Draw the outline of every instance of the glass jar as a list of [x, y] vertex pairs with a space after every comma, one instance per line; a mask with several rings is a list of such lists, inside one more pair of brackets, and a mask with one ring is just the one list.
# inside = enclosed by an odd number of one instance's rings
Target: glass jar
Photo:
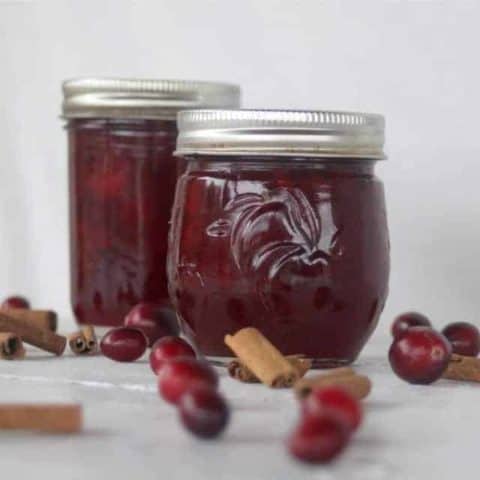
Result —
[[203, 82], [96, 79], [78, 79], [64, 82], [63, 114], [67, 121], [69, 152], [71, 252], [71, 298], [73, 310], [78, 323], [106, 326], [122, 325], [126, 314], [138, 302], [162, 303], [168, 300], [166, 273], [167, 240], [170, 216], [178, 170], [182, 169], [182, 161], [173, 157], [177, 133], [175, 117], [178, 110], [183, 108], [216, 107], [238, 107], [239, 90], [236, 86]]
[[170, 294], [182, 322], [184, 331], [203, 353], [216, 362], [225, 361], [232, 354], [224, 343], [224, 336], [247, 326], [256, 327], [285, 354], [302, 354], [311, 358], [316, 366], [336, 366], [351, 363], [357, 356], [376, 326], [387, 297], [389, 270], [389, 242], [382, 182], [374, 174], [375, 161], [383, 158], [384, 119], [378, 115], [330, 112], [238, 111], [218, 111], [180, 112], [177, 153], [188, 161], [187, 170], [179, 180], [173, 209], [168, 268]]

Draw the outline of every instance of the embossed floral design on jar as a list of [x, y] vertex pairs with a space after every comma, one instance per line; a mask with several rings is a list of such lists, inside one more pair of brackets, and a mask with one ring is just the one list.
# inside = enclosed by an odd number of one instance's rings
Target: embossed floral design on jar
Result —
[[[302, 353], [314, 359], [317, 365], [339, 365], [353, 361], [375, 327], [387, 297], [389, 265], [389, 246], [382, 184], [373, 174], [374, 163], [382, 151], [359, 158], [352, 154], [347, 157], [334, 158], [330, 155], [298, 155], [252, 154], [259, 149], [255, 113], [251, 114], [252, 145], [244, 144], [245, 152], [225, 153], [200, 144], [189, 146], [189, 138], [202, 139], [202, 115], [195, 123], [186, 112], [183, 124], [181, 117], [178, 150], [186, 156], [188, 167], [178, 184], [172, 222], [168, 266], [170, 292], [187, 334], [205, 355], [217, 360], [230, 354], [223, 342], [224, 336], [246, 326], [256, 326], [285, 354]], [[215, 137], [212, 128], [214, 112], [205, 112], [204, 122], [208, 124], [208, 135]], [[271, 120], [270, 134], [288, 127]], [[250, 132], [241, 116], [248, 113], [238, 114], [245, 139]], [[233, 124], [232, 131], [238, 132], [239, 128], [230, 112], [224, 116]], [[322, 144], [322, 130], [318, 128], [317, 141]], [[218, 127], [225, 135], [226, 121]]]
[[[207, 227], [207, 234], [222, 232], [222, 236], [229, 235], [232, 254], [238, 268], [247, 275], [255, 277], [257, 286], [257, 292], [265, 308], [277, 314], [281, 318], [292, 311], [288, 293], [300, 285], [310, 289], [310, 278], [314, 277], [328, 285], [329, 281], [328, 267], [331, 256], [339, 253], [338, 240], [339, 231], [333, 223], [328, 195], [323, 195], [327, 201], [320, 201], [319, 210], [315, 210], [302, 191], [296, 188], [279, 187], [262, 194], [244, 193], [230, 200], [225, 207], [226, 218], [217, 220]], [[317, 305], [320, 309], [330, 298], [329, 288], [325, 286], [313, 291]], [[269, 238], [264, 234], [263, 227], [265, 220], [269, 222], [270, 228], [275, 225], [275, 237]]]

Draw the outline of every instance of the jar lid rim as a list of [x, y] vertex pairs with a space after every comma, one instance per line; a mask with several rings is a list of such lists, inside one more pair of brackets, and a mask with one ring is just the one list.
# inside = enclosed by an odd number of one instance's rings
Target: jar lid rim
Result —
[[209, 108], [238, 108], [240, 101], [240, 86], [228, 83], [201, 81], [158, 79], [140, 79], [89, 77], [82, 77], [63, 81], [63, 97], [62, 112], [64, 118], [135, 118], [175, 120], [178, 111], [184, 109]]
[[385, 119], [381, 114], [322, 110], [211, 110], [180, 111], [177, 117], [179, 133], [177, 140], [176, 155], [183, 156], [199, 154], [214, 155], [267, 155], [348, 158], [385, 159], [384, 142]]

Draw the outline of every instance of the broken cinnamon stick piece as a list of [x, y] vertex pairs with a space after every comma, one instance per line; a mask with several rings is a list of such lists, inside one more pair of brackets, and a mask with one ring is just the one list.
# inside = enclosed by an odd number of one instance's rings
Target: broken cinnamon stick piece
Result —
[[97, 346], [97, 339], [94, 328], [90, 325], [85, 325], [81, 330], [86, 341], [87, 347], [90, 351], [90, 352], [94, 352], [96, 350]]
[[71, 351], [77, 355], [79, 355], [85, 353], [87, 349], [85, 340], [81, 332], [76, 332], [68, 336], [68, 341]]
[[[238, 359], [233, 359], [228, 366], [228, 371], [231, 377], [236, 379], [245, 383], [259, 383], [260, 381], [251, 370]], [[301, 355], [289, 355], [285, 357], [298, 372], [300, 378], [304, 376], [306, 372], [310, 369], [312, 364], [311, 360], [305, 358]]]
[[20, 359], [24, 358], [25, 352], [21, 338], [17, 335], [13, 333], [8, 332], [0, 333], [0, 358], [7, 360], [11, 360]]
[[81, 330], [72, 334], [68, 337], [70, 349], [77, 355], [81, 355], [92, 354], [96, 352], [98, 345], [96, 336], [93, 327], [88, 325], [81, 328]]
[[332, 371], [331, 373], [317, 375], [312, 377], [304, 378], [298, 381], [294, 386], [297, 397], [303, 398], [310, 394], [313, 389], [331, 386], [338, 386], [343, 388], [353, 396], [358, 399], [363, 399], [370, 393], [372, 385], [370, 379], [366, 376], [345, 372], [336, 372]]
[[299, 379], [299, 373], [283, 355], [279, 351], [260, 331], [252, 327], [248, 327], [240, 330], [233, 335], [226, 335], [225, 342], [247, 368], [263, 383], [268, 386], [275, 388], [290, 387]]
[[60, 433], [74, 433], [81, 430], [83, 421], [82, 416], [82, 409], [80, 405], [72, 404], [0, 404], [0, 429], [25, 430], [35, 430]]
[[463, 356], [456, 354], [452, 354], [449, 364], [443, 375], [443, 378], [454, 380], [468, 381], [473, 382], [480, 382], [480, 359], [476, 357]]
[[0, 332], [11, 332], [17, 334], [25, 342], [46, 351], [53, 353], [57, 355], [61, 355], [65, 349], [66, 343], [66, 338], [50, 331], [33, 326], [26, 319], [16, 319], [6, 315], [4, 313], [0, 313]]
[[46, 329], [56, 333], [57, 327], [57, 315], [54, 311], [48, 310], [15, 309], [5, 309], [1, 308], [0, 312], [12, 318], [27, 321], [31, 325], [42, 329]]

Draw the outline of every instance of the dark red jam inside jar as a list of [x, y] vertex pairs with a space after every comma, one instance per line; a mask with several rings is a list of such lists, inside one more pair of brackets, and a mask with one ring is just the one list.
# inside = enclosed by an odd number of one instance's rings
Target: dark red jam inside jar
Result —
[[[174, 209], [168, 266], [171, 297], [181, 318], [186, 333], [204, 354], [217, 361], [232, 355], [224, 343], [224, 337], [244, 327], [255, 326], [285, 354], [303, 354], [313, 359], [318, 367], [346, 364], [354, 360], [375, 328], [387, 298], [389, 269], [389, 244], [382, 182], [374, 175], [375, 160], [383, 156], [383, 118], [371, 115], [350, 114], [337, 118], [312, 117], [313, 112], [270, 112], [245, 112], [237, 117], [223, 113], [206, 112], [203, 121], [194, 119], [187, 113], [181, 114], [178, 150], [188, 161], [187, 170], [179, 181]], [[225, 141], [220, 147], [211, 125], [216, 125]], [[259, 154], [260, 150], [275, 150], [279, 153]], [[202, 138], [203, 123], [210, 130]], [[347, 154], [338, 150], [342, 146], [352, 152]]]
[[185, 106], [224, 105], [237, 105], [239, 92], [237, 88], [227, 85], [190, 82], [81, 79], [64, 83], [64, 115], [67, 119], [70, 181], [71, 297], [73, 310], [78, 322], [104, 326], [122, 325], [127, 312], [139, 302], [160, 302], [168, 299], [166, 271], [167, 242], [170, 217], [177, 177], [184, 167], [184, 161], [173, 156], [177, 133], [175, 117], [178, 110]]

